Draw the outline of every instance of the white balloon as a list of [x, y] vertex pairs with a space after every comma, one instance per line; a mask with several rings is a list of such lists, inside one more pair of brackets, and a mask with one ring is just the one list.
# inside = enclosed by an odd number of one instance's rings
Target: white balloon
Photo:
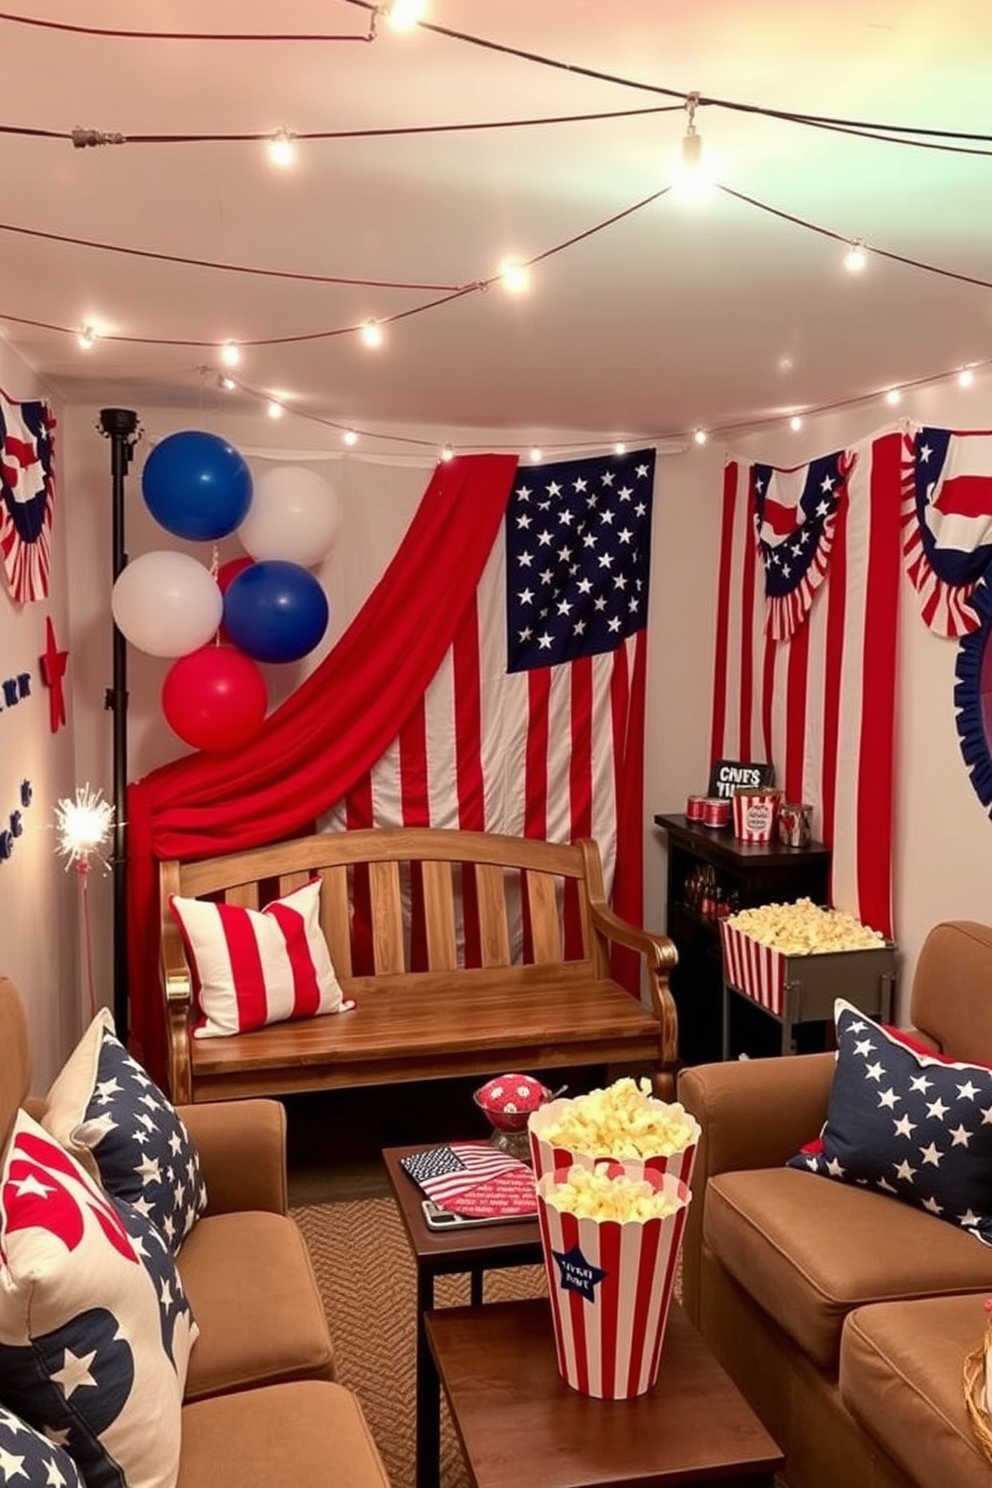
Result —
[[114, 621], [128, 641], [138, 649], [155, 656], [176, 658], [185, 655], [208, 643], [216, 633], [222, 617], [223, 599], [220, 589], [209, 570], [194, 558], [181, 552], [158, 550], [141, 555], [127, 564], [113, 586], [111, 603]]
[[303, 466], [280, 466], [265, 470], [253, 483], [253, 498], [248, 514], [238, 530], [238, 536], [246, 551], [256, 560], [286, 560], [310, 568], [326, 556], [336, 536], [340, 518], [340, 504], [336, 492], [322, 476]]

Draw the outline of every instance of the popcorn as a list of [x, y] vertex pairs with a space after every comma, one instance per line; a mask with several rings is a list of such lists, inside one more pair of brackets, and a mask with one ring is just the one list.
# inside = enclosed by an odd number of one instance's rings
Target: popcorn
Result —
[[560, 1103], [560, 1114], [540, 1131], [541, 1138], [551, 1146], [595, 1158], [643, 1159], [680, 1153], [698, 1141], [699, 1126], [679, 1102], [666, 1103], [650, 1096], [650, 1080], [624, 1077], [610, 1086]]
[[887, 944], [885, 937], [844, 911], [822, 908], [806, 897], [791, 903], [773, 903], [739, 911], [726, 921], [728, 925], [760, 943], [789, 956], [881, 948]]
[[650, 1219], [670, 1217], [684, 1207], [685, 1199], [656, 1186], [646, 1178], [635, 1178], [622, 1171], [611, 1171], [612, 1164], [600, 1162], [592, 1169], [571, 1167], [562, 1180], [548, 1185], [543, 1195], [547, 1203], [559, 1211], [598, 1222], [615, 1221], [620, 1223], [643, 1222]]

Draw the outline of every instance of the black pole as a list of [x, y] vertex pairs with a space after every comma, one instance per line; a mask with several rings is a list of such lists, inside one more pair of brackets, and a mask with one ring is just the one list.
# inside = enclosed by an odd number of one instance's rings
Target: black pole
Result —
[[[128, 994], [126, 794], [127, 782], [127, 710], [128, 704], [126, 639], [113, 623], [113, 685], [105, 693], [105, 708], [113, 712], [113, 802], [114, 808], [113, 891], [113, 1011], [117, 1037], [126, 1045], [129, 1029]], [[137, 414], [132, 410], [109, 408], [100, 410], [99, 430], [111, 443], [112, 505], [112, 578], [115, 583], [128, 562], [125, 546], [125, 479], [139, 434]]]

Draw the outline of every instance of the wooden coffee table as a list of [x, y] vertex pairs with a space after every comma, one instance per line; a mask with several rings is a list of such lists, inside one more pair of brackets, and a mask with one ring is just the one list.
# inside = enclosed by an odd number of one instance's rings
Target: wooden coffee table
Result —
[[629, 1400], [604, 1402], [573, 1391], [558, 1374], [549, 1302], [543, 1299], [435, 1310], [425, 1316], [426, 1334], [476, 1488], [517, 1488], [529, 1482], [544, 1488], [639, 1488], [691, 1484], [698, 1488], [770, 1488], [785, 1459], [680, 1307], [673, 1303], [667, 1324], [658, 1382], [648, 1394]]
[[400, 1166], [401, 1159], [439, 1144], [428, 1143], [384, 1149], [381, 1157], [416, 1266], [417, 1349], [416, 1358], [416, 1488], [436, 1488], [439, 1474], [440, 1436], [440, 1385], [424, 1328], [424, 1316], [434, 1305], [434, 1278], [445, 1274], [470, 1273], [472, 1305], [479, 1306], [483, 1300], [483, 1277], [486, 1270], [542, 1263], [542, 1254], [537, 1219], [435, 1231], [428, 1228], [421, 1209], [422, 1191]]

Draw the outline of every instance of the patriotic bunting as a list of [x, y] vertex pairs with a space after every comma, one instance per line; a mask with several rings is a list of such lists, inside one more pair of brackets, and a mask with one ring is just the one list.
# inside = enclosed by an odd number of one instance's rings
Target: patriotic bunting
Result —
[[922, 618], [930, 630], [943, 637], [959, 637], [977, 629], [982, 622], [972, 601], [975, 585], [992, 562], [992, 437], [987, 433], [958, 433], [926, 426], [904, 440], [903, 487], [904, 558], [907, 574], [920, 596]]
[[756, 537], [764, 570], [767, 633], [775, 639], [784, 640], [792, 636], [807, 616], [814, 596], [826, 576], [839, 504], [844, 497], [852, 460], [845, 451], [839, 451], [795, 469], [780, 469], [756, 463], [749, 468]]
[[0, 392], [0, 557], [12, 597], [18, 604], [45, 599], [49, 595], [51, 556], [51, 536], [55, 490], [54, 438], [55, 420], [49, 405], [41, 400], [16, 403]]

